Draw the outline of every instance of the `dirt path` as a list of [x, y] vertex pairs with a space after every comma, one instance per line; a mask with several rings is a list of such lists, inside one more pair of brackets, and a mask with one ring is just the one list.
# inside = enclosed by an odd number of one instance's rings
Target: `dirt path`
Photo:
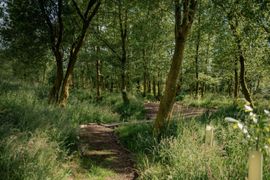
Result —
[[[197, 107], [186, 106], [182, 104], [176, 103], [175, 102], [173, 109], [173, 116], [180, 117], [190, 118], [194, 117], [199, 116], [207, 112], [207, 111], [212, 112], [216, 111], [214, 110], [216, 109], [209, 109]], [[149, 102], [144, 104], [146, 112], [146, 119], [154, 119], [156, 118], [159, 106], [159, 102]]]
[[[83, 157], [88, 161], [93, 162], [100, 167], [107, 169], [109, 171], [113, 171], [113, 175], [104, 176], [104, 180], [132, 180], [137, 178], [137, 174], [134, 168], [134, 162], [130, 153], [120, 145], [113, 131], [113, 128], [124, 124], [123, 123], [104, 124], [102, 125], [94, 124], [81, 125], [80, 128], [79, 135], [80, 139], [79, 148]], [[208, 111], [215, 111], [213, 110], [208, 110], [205, 108], [192, 107], [186, 106], [179, 104], [175, 104], [173, 111], [173, 116], [186, 117], [186, 118], [199, 116], [203, 114]], [[156, 116], [158, 111], [159, 103], [151, 102], [145, 103], [146, 119], [148, 120], [131, 122], [125, 122], [128, 123], [144, 123], [151, 122]]]
[[95, 164], [111, 171], [113, 171], [113, 175], [109, 177], [105, 177], [104, 180], [132, 180], [136, 178], [136, 172], [134, 168], [134, 163], [131, 157], [132, 157], [130, 153], [119, 144], [116, 137], [113, 132], [113, 129], [105, 127], [100, 125], [94, 124], [89, 124], [87, 125], [81, 125], [79, 134], [80, 140], [80, 150], [84, 158], [89, 158], [89, 160], [95, 162]]

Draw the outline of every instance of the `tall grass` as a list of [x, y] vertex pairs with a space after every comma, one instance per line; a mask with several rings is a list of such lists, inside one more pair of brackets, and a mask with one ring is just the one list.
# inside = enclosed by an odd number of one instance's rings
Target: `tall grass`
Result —
[[[98, 123], [107, 123], [114, 122], [136, 118], [143, 115], [140, 110], [143, 109], [143, 103], [132, 96], [130, 106], [126, 107], [122, 106], [121, 96], [115, 94], [104, 96], [103, 100], [99, 103], [95, 102], [95, 97], [91, 91], [72, 89], [72, 95], [66, 108], [63, 108], [47, 104], [47, 95], [50, 88], [39, 84], [32, 84], [16, 80], [0, 81], [0, 168], [1, 178], [8, 180], [13, 179], [64, 179], [71, 176], [86, 177], [88, 176], [92, 178], [96, 176], [93, 169], [98, 167], [90, 163], [88, 167], [81, 166], [77, 150], [77, 133], [79, 124], [85, 124], [93, 122]], [[78, 171], [89, 175], [74, 175]], [[74, 162], [77, 168], [87, 170], [73, 170]]]
[[[219, 115], [205, 116], [203, 117], [211, 119], [205, 120], [199, 118], [191, 120], [181, 120], [173, 121], [170, 128], [171, 130], [166, 137], [162, 139], [160, 143], [157, 143], [156, 139], [152, 136], [152, 125], [136, 125], [120, 127], [117, 131], [122, 143], [128, 148], [136, 154], [139, 169], [140, 179], [180, 179], [178, 180], [187, 179], [244, 179], [247, 175], [248, 167], [247, 165], [249, 148], [243, 137], [242, 133], [234, 129], [223, 120], [227, 113], [231, 114], [235, 112], [223, 112], [217, 112]], [[211, 123], [215, 128], [215, 139], [214, 146], [210, 147], [204, 144], [205, 132], [206, 123]], [[270, 179], [270, 157], [266, 153], [264, 156], [264, 179]], [[236, 110], [233, 108], [229, 108], [229, 110]]]
[[182, 101], [184, 104], [197, 107], [214, 108], [221, 108], [225, 106], [229, 106], [233, 104], [233, 98], [227, 96], [215, 94], [206, 94], [204, 97], [194, 98], [194, 96], [188, 95], [184, 96], [183, 100]]
[[68, 116], [59, 108], [48, 106], [45, 100], [38, 99], [36, 95], [35, 87], [19, 82], [4, 82], [1, 84], [0, 107], [0, 116], [1, 120], [0, 131], [0, 170], [1, 178], [6, 179], [46, 179], [50, 178], [59, 179], [69, 176], [69, 168], [63, 165], [68, 161], [68, 154], [74, 146], [76, 139], [76, 128], [72, 124]]

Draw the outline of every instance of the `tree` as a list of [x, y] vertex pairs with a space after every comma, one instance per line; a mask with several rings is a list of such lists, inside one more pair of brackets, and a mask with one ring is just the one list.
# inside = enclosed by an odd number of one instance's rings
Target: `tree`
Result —
[[161, 100], [158, 112], [157, 117], [154, 123], [154, 131], [156, 135], [160, 136], [162, 132], [168, 124], [170, 119], [170, 115], [175, 99], [177, 82], [182, 64], [185, 45], [188, 35], [192, 25], [195, 13], [197, 2], [196, 0], [186, 0], [179, 2], [179, 0], [174, 0], [175, 12], [175, 47], [171, 65], [166, 81], [165, 91], [163, 96]]
[[75, 8], [77, 16], [78, 16], [81, 22], [80, 27], [77, 33], [73, 36], [73, 40], [69, 49], [67, 70], [64, 75], [63, 59], [64, 53], [62, 49], [63, 43], [63, 35], [64, 30], [63, 15], [63, 1], [59, 0], [56, 2], [47, 3], [43, 0], [39, 0], [39, 5], [44, 18], [47, 24], [51, 42], [50, 41], [52, 51], [54, 55], [57, 67], [57, 71], [55, 81], [50, 93], [49, 101], [51, 102], [58, 103], [65, 107], [69, 94], [69, 88], [71, 77], [77, 58], [79, 52], [81, 48], [91, 21], [96, 14], [102, 1], [98, 0], [89, 0], [83, 13], [82, 12], [78, 4], [75, 0], [72, 0], [73, 7]]

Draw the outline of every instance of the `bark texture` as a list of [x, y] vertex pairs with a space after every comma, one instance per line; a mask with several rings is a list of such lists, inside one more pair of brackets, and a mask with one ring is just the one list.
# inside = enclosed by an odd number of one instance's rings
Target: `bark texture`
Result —
[[156, 120], [154, 122], [154, 132], [159, 138], [162, 134], [162, 133], [166, 128], [169, 122], [171, 113], [175, 99], [177, 84], [177, 82], [182, 64], [185, 44], [187, 37], [192, 25], [196, 7], [197, 1], [195, 0], [185, 0], [180, 2], [177, 0], [174, 1], [175, 9], [175, 47], [173, 56], [170, 69], [167, 76], [165, 89], [164, 94], [161, 100]]

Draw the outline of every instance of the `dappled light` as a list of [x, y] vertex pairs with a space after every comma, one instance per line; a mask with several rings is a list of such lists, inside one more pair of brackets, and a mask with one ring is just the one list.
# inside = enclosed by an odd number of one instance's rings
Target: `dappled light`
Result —
[[206, 0], [112, 0], [0, 0], [0, 179], [7, 180], [87, 180], [153, 180], [202, 180], [225, 179], [270, 180], [270, 16], [270, 1]]

